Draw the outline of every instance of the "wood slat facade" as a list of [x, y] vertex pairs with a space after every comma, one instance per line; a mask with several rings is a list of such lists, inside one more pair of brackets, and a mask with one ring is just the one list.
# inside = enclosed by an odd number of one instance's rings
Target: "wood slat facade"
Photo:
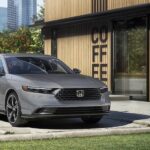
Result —
[[[84, 24], [72, 25], [65, 28], [56, 28], [57, 32], [56, 38], [53, 42], [53, 38], [45, 39], [45, 54], [54, 54], [53, 49], [54, 42], [58, 43], [56, 49], [57, 53], [57, 57], [63, 61], [72, 68], [79, 68], [82, 72], [82, 74], [95, 77], [102, 80], [108, 85], [110, 92], [112, 87], [112, 47], [112, 22], [101, 22], [98, 20], [94, 22]], [[111, 10], [118, 8], [121, 8], [148, 3], [150, 3], [150, 0], [54, 0], [45, 0], [45, 22], [56, 21], [60, 19], [64, 19], [72, 17], [78, 16]], [[149, 84], [150, 86], [150, 81], [148, 78], [149, 82], [148, 89], [150, 94]], [[150, 36], [150, 30], [148, 35]], [[106, 37], [107, 35], [107, 39], [105, 39]], [[150, 58], [149, 63], [150, 65]], [[150, 66], [149, 69], [150, 71]]]
[[113, 9], [136, 5], [141, 4], [150, 3], [150, 0], [45, 0], [45, 22], [55, 20], [67, 18], [71, 17], [84, 15], [99, 12], [101, 12]]
[[103, 11], [107, 11], [108, 7], [108, 0], [92, 0], [92, 13], [103, 12]]
[[[110, 33], [111, 26], [109, 26], [109, 23], [102, 24], [101, 26], [97, 23], [92, 23], [94, 24], [90, 24], [75, 26], [62, 30], [56, 34], [59, 37], [57, 41], [58, 45], [57, 50], [57, 57], [62, 60], [66, 63], [72, 68], [78, 68], [82, 70], [82, 74], [88, 75], [100, 79], [101, 73], [102, 71], [107, 73], [103, 74], [102, 78], [104, 78], [104, 81], [110, 88], [111, 80], [110, 74], [111, 70], [111, 65], [109, 60], [111, 60], [111, 51], [110, 53], [111, 47], [111, 31]], [[101, 32], [101, 30], [104, 25], [107, 29], [106, 33]], [[104, 55], [101, 59], [100, 54], [100, 53], [104, 53]], [[107, 38], [106, 40], [102, 41], [102, 37]], [[95, 42], [92, 41], [92, 38], [95, 38]], [[104, 65], [102, 69], [101, 70], [101, 65]], [[95, 58], [94, 56], [93, 52], [94, 54], [95, 52]], [[97, 73], [92, 73], [95, 72]]]
[[92, 9], [92, 5], [91, 0], [45, 0], [45, 21], [48, 21], [61, 19], [71, 17], [83, 15], [91, 13]]
[[137, 5], [142, 4], [150, 3], [150, 0], [108, 0], [108, 10], [119, 8], [124, 8], [125, 7]]

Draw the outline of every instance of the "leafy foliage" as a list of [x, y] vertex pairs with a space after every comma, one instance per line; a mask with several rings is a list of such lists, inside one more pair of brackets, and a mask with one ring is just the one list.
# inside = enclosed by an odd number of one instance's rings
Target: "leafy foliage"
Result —
[[145, 28], [139, 27], [141, 28], [133, 29], [129, 32], [128, 33], [128, 42], [129, 56], [128, 60], [129, 64], [129, 72], [134, 73], [140, 73], [145, 72], [146, 66], [146, 58], [147, 42], [146, 36], [147, 34]]
[[35, 53], [43, 53], [43, 39], [41, 33], [41, 29], [37, 27], [31, 28], [20, 27], [17, 31], [14, 32], [10, 31], [4, 31], [1, 33], [0, 34], [0, 53], [26, 53], [30, 52]]
[[116, 53], [117, 60], [116, 58], [115, 62], [116, 60], [116, 70], [119, 74], [122, 73], [130, 75], [146, 75], [147, 61], [147, 37], [146, 22], [145, 18], [140, 18], [136, 19], [127, 21], [121, 22], [116, 23], [115, 32], [115, 42], [114, 46]]

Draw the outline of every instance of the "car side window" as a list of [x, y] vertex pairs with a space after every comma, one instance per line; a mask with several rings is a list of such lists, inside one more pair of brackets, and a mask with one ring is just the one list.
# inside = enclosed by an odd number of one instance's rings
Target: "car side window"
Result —
[[0, 73], [4, 73], [4, 68], [1, 58], [0, 61]]

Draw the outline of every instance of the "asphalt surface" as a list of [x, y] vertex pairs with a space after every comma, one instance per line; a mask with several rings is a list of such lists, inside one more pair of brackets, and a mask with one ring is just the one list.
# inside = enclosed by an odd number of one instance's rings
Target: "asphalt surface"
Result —
[[80, 119], [81, 118], [73, 119], [58, 119], [40, 120], [32, 122], [31, 122], [25, 126], [20, 128], [15, 128], [10, 125], [7, 121], [6, 117], [0, 115], [0, 141], [15, 140], [41, 139], [45, 138], [72, 137], [86, 136], [116, 134], [121, 134], [150, 132], [150, 103], [148, 102], [130, 101], [113, 101], [112, 103], [111, 110], [110, 114], [103, 117], [103, 118], [99, 123], [95, 125], [91, 125], [83, 123]]

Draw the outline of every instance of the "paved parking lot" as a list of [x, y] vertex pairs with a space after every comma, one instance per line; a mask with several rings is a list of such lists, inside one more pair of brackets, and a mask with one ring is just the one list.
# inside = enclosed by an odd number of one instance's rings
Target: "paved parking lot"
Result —
[[150, 103], [146, 102], [128, 101], [112, 101], [111, 113], [103, 118], [98, 124], [94, 125], [89, 125], [85, 124], [79, 119], [71, 119], [41, 120], [35, 121], [31, 123], [24, 127], [18, 128], [11, 127], [11, 125], [9, 124], [4, 116], [0, 116], [0, 140], [8, 140], [29, 139], [50, 138], [72, 136], [70, 137], [77, 136], [89, 136], [96, 135], [117, 134], [121, 134], [141, 132], [150, 132]]

